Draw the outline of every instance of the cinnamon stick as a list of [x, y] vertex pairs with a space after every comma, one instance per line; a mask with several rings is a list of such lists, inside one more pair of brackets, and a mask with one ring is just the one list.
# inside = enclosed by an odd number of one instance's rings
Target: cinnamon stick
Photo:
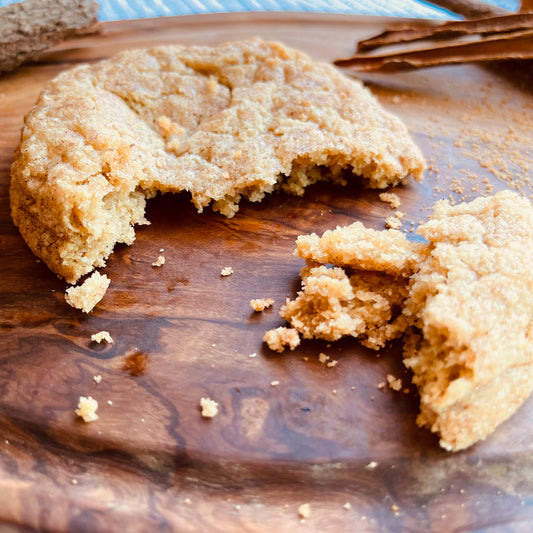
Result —
[[421, 49], [404, 52], [399, 52], [386, 55], [377, 55], [371, 56], [360, 54], [347, 59], [340, 59], [333, 62], [338, 66], [349, 66], [366, 71], [373, 71], [383, 69], [387, 70], [405, 68], [416, 68], [473, 61], [486, 61], [502, 59], [533, 59], [533, 29], [531, 30], [514, 32], [501, 35], [492, 35], [480, 41], [442, 45], [425, 49]]
[[26, 0], [19, 3], [11, 4], [0, 8], [0, 73], [9, 71], [26, 61], [37, 59], [43, 51], [52, 45], [78, 34], [96, 30], [98, 21], [97, 16], [98, 4], [92, 0]]
[[403, 26], [387, 30], [376, 36], [359, 42], [356, 49], [360, 52], [371, 50], [381, 46], [417, 41], [428, 38], [439, 39], [477, 34], [483, 36], [498, 33], [525, 30], [533, 28], [533, 14], [513, 14], [475, 20], [447, 22], [439, 25], [411, 26]]

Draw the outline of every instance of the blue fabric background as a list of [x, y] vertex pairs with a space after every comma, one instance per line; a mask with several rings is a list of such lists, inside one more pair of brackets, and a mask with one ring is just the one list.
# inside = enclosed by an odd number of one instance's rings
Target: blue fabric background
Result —
[[[240, 11], [299, 11], [375, 15], [445, 19], [458, 17], [439, 8], [419, 0], [97, 0], [100, 5], [99, 14], [100, 20], [118, 20], [187, 14], [195, 14]], [[519, 0], [486, 0], [487, 2], [513, 11], [518, 9]], [[0, 0], [0, 6], [6, 5], [21, 0]]]

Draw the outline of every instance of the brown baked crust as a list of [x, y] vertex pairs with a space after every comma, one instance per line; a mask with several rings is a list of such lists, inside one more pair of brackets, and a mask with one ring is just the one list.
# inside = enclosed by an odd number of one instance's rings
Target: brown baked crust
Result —
[[64, 73], [48, 84], [27, 117], [12, 169], [11, 200], [13, 219], [30, 247], [54, 271], [72, 282], [104, 263], [117, 242], [131, 243], [134, 239], [133, 225], [144, 223], [145, 200], [159, 192], [189, 192], [199, 212], [208, 205], [227, 216], [234, 216], [241, 198], [259, 201], [282, 181], [286, 191], [301, 195], [307, 185], [326, 178], [341, 182], [349, 175], [360, 175], [369, 186], [382, 188], [399, 183], [410, 174], [420, 178], [424, 168], [423, 158], [400, 121], [382, 109], [374, 97], [360, 82], [345, 76], [328, 64], [314, 62], [302, 53], [276, 43], [254, 39], [207, 47], [170, 46], [128, 51], [91, 66], [81, 66]]

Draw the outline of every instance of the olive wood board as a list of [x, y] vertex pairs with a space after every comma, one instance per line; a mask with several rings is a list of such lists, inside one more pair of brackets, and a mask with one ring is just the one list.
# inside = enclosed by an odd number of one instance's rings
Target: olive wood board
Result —
[[[530, 531], [533, 524], [533, 399], [484, 441], [458, 454], [440, 450], [437, 436], [416, 426], [419, 398], [401, 359], [401, 345], [393, 344], [377, 354], [351, 338], [331, 343], [305, 340], [298, 349], [280, 355], [268, 350], [261, 340], [265, 331], [283, 324], [277, 311], [286, 298], [296, 296], [302, 260], [293, 255], [296, 236], [358, 221], [380, 230], [393, 212], [375, 191], [363, 189], [356, 181], [344, 187], [321, 184], [310, 187], [302, 198], [275, 193], [260, 203], [243, 202], [235, 218], [227, 219], [209, 210], [198, 215], [186, 195], [160, 196], [148, 202], [147, 215], [152, 224], [138, 228], [133, 246], [118, 246], [103, 271], [113, 282], [97, 309], [87, 315], [65, 305], [65, 284], [30, 252], [11, 221], [9, 210], [9, 170], [24, 118], [47, 80], [80, 62], [100, 60], [123, 49], [169, 43], [211, 44], [254, 36], [279, 40], [325, 62], [352, 54], [356, 41], [378, 33], [394, 21], [388, 18], [288, 13], [236, 13], [103, 23], [102, 32], [61, 44], [35, 62], [0, 78], [0, 531], [229, 531], [457, 531], [480, 530]], [[443, 67], [391, 74], [365, 74], [362, 78], [385, 106], [404, 120], [430, 163], [423, 182], [398, 187], [407, 235], [427, 216], [436, 200], [450, 197], [457, 202], [511, 186], [531, 197], [527, 176], [533, 143], [528, 129], [533, 113], [531, 62]], [[85, 423], [73, 413], [81, 396], [93, 396], [99, 403], [97, 422]], [[219, 402], [219, 414], [211, 419], [201, 418], [199, 402], [205, 396]], [[259, 314], [250, 309], [251, 298], [274, 297], [274, 307]], [[406, 392], [377, 387], [389, 374], [402, 378]], [[115, 341], [111, 344], [90, 342], [92, 333], [107, 329]], [[320, 352], [339, 362], [333, 367], [318, 362]], [[297, 508], [309, 502], [311, 514], [302, 520]], [[151, 266], [161, 252], [167, 260], [162, 267]], [[233, 267], [233, 275], [220, 276], [225, 266]]]

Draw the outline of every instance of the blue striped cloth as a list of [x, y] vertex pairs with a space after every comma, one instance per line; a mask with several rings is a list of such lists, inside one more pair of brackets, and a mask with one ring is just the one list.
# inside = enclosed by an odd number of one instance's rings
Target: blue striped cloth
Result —
[[[456, 18], [453, 14], [423, 1], [414, 0], [263, 0], [97, 0], [100, 6], [99, 13], [99, 20], [121, 20], [165, 16], [210, 13], [254, 11], [300, 11], [330, 13], [372, 15], [439, 19]], [[489, 3], [514, 11], [519, 8], [519, 0], [485, 0]], [[0, 6], [6, 5], [21, 0], [0, 0]]]

